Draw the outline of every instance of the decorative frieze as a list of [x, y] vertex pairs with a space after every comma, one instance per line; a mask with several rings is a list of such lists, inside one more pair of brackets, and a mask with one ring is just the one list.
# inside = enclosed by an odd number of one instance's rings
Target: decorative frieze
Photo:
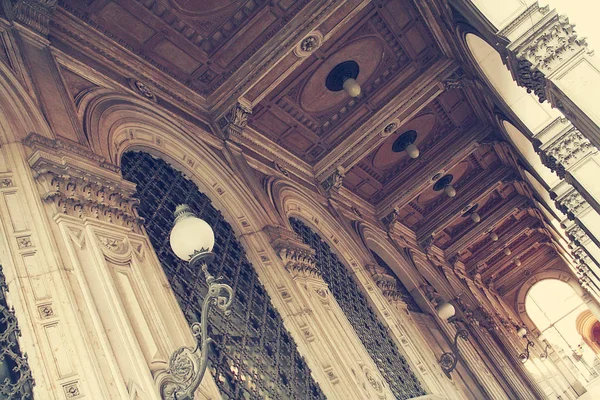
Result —
[[40, 185], [41, 196], [44, 201], [55, 206], [57, 212], [80, 218], [93, 218], [139, 231], [143, 220], [138, 217], [135, 209], [139, 201], [133, 197], [135, 190], [135, 185], [122, 179], [118, 167], [109, 163], [102, 157], [94, 154], [73, 144], [68, 144], [61, 141], [48, 139], [35, 134], [31, 134], [22, 142], [34, 151], [28, 159], [30, 165], [34, 172], [34, 176]]
[[252, 109], [248, 106], [238, 103], [237, 102], [218, 122], [218, 126], [226, 138], [241, 137], [245, 128], [247, 127], [248, 122], [248, 118], [252, 113]]
[[546, 145], [542, 145], [538, 140], [534, 144], [535, 149], [540, 155], [543, 164], [559, 175], [564, 180], [566, 171], [573, 165], [594, 151], [596, 150], [589, 140], [583, 136], [579, 129], [573, 128], [560, 135], [557, 139]]

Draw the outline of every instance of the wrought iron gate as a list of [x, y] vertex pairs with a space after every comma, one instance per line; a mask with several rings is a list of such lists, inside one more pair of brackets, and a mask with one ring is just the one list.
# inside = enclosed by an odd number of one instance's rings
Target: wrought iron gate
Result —
[[22, 355], [16, 338], [20, 336], [20, 332], [14, 310], [8, 308], [5, 295], [8, 290], [4, 274], [0, 265], [0, 399], [17, 399], [22, 400], [33, 399], [33, 395], [32, 391], [34, 383], [30, 369], [26, 358]]
[[316, 252], [316, 262], [323, 278], [327, 283], [331, 292], [348, 319], [384, 378], [397, 399], [407, 399], [420, 396], [425, 394], [420, 383], [399, 351], [393, 339], [389, 337], [388, 329], [381, 323], [372, 309], [346, 266], [340, 261], [327, 244], [309, 227], [299, 220], [291, 217], [290, 222], [295, 232], [301, 236], [304, 242], [312, 247]]
[[137, 197], [140, 201], [139, 213], [145, 220], [145, 227], [154, 248], [189, 324], [196, 322], [200, 315], [202, 301], [207, 289], [206, 283], [200, 271], [190, 270], [188, 263], [182, 262], [172, 253], [169, 243], [169, 236], [173, 221], [173, 212], [177, 204], [185, 203], [212, 226], [215, 233], [215, 260], [210, 267], [215, 276], [223, 276], [225, 282], [231, 285], [235, 292], [235, 299], [229, 315], [224, 315], [215, 307], [210, 315], [210, 336], [216, 341], [209, 358], [211, 362], [209, 368], [224, 398], [233, 399], [325, 399], [324, 395], [312, 378], [308, 366], [297, 350], [296, 344], [283, 325], [282, 319], [271, 303], [270, 299], [231, 228], [218, 210], [213, 207], [208, 197], [201, 193], [193, 182], [185, 179], [183, 175], [168, 164], [145, 153], [125, 153], [122, 160], [122, 170], [124, 178], [137, 184]]

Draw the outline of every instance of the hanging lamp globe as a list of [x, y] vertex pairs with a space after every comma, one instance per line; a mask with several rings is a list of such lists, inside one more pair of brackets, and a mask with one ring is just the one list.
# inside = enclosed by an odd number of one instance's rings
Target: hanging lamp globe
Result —
[[499, 240], [499, 239], [498, 235], [494, 232], [491, 232], [490, 235], [489, 234], [491, 240], [495, 242]]
[[436, 307], [436, 312], [440, 318], [440, 319], [444, 320], [447, 320], [455, 316], [455, 307], [451, 304], [443, 300], [441, 300]]
[[196, 259], [209, 257], [212, 256], [212, 252], [215, 242], [214, 232], [209, 224], [196, 216], [188, 205], [177, 205], [175, 212], [175, 222], [170, 234], [170, 244], [172, 249], [176, 256], [185, 261], [191, 262]]

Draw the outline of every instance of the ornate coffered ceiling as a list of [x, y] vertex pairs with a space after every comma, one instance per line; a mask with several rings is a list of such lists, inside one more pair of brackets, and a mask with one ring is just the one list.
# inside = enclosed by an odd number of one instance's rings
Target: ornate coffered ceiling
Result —
[[[190, 109], [203, 111], [192, 117], [213, 128], [213, 135], [236, 142], [251, 163], [268, 173], [272, 168], [308, 186], [352, 206], [356, 215], [370, 216], [385, 227], [400, 223], [424, 251], [443, 255], [446, 261], [472, 278], [496, 288], [502, 294], [510, 292], [540, 269], [564, 264], [555, 233], [542, 212], [538, 211], [534, 192], [524, 180], [517, 153], [503, 138], [494, 108], [494, 98], [479, 79], [453, 30], [453, 14], [443, 1], [382, 0], [222, 1], [192, 0], [60, 0], [49, 38], [56, 46], [74, 58], [88, 57], [90, 64], [124, 83], [133, 77], [143, 80], [157, 103], [190, 120]], [[327, 74], [339, 63], [352, 60], [360, 66], [357, 81], [363, 89], [358, 98], [326, 89]], [[400, 135], [415, 130], [420, 156], [414, 160], [403, 151], [393, 152], [393, 145]], [[75, 99], [89, 87], [88, 77], [63, 68], [63, 77]], [[451, 175], [456, 194], [453, 198], [432, 187], [445, 175]], [[475, 206], [482, 220], [476, 223], [469, 217]], [[235, 125], [226, 135], [217, 121]], [[490, 231], [500, 236], [496, 242], [490, 240]]]

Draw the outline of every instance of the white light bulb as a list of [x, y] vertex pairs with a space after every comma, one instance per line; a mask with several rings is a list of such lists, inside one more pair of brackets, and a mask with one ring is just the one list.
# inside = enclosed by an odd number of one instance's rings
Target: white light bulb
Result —
[[518, 259], [517, 258], [514, 262], [514, 264], [518, 267], [522, 265], [522, 262]]
[[499, 238], [498, 236], [495, 232], [491, 232], [490, 235], [490, 239], [495, 242], [496, 240], [497, 242]]
[[211, 227], [208, 223], [194, 215], [188, 205], [180, 205], [176, 207], [175, 216], [175, 223], [170, 234], [170, 244], [173, 251], [179, 258], [189, 262], [193, 255], [212, 251], [215, 242], [214, 233]]
[[479, 214], [475, 212], [471, 214], [471, 218], [473, 222], [478, 223], [481, 221], [481, 218]]
[[455, 309], [453, 305], [442, 300], [436, 307], [436, 311], [439, 317], [444, 320], [447, 320], [455, 315]]
[[452, 198], [456, 196], [456, 191], [454, 187], [450, 184], [444, 188], [444, 192], [448, 195], [447, 196]]
[[524, 327], [520, 327], [517, 331], [517, 335], [522, 338], [523, 337], [527, 334], [527, 329]]
[[508, 256], [512, 254], [512, 251], [508, 248], [504, 248], [504, 254]]
[[419, 157], [420, 153], [419, 149], [418, 148], [415, 144], [411, 144], [406, 147], [406, 151], [410, 158], [415, 159]]
[[343, 88], [347, 93], [349, 96], [353, 97], [357, 97], [359, 96], [361, 92], [361, 88], [357, 81], [353, 78], [349, 78], [343, 81]]

